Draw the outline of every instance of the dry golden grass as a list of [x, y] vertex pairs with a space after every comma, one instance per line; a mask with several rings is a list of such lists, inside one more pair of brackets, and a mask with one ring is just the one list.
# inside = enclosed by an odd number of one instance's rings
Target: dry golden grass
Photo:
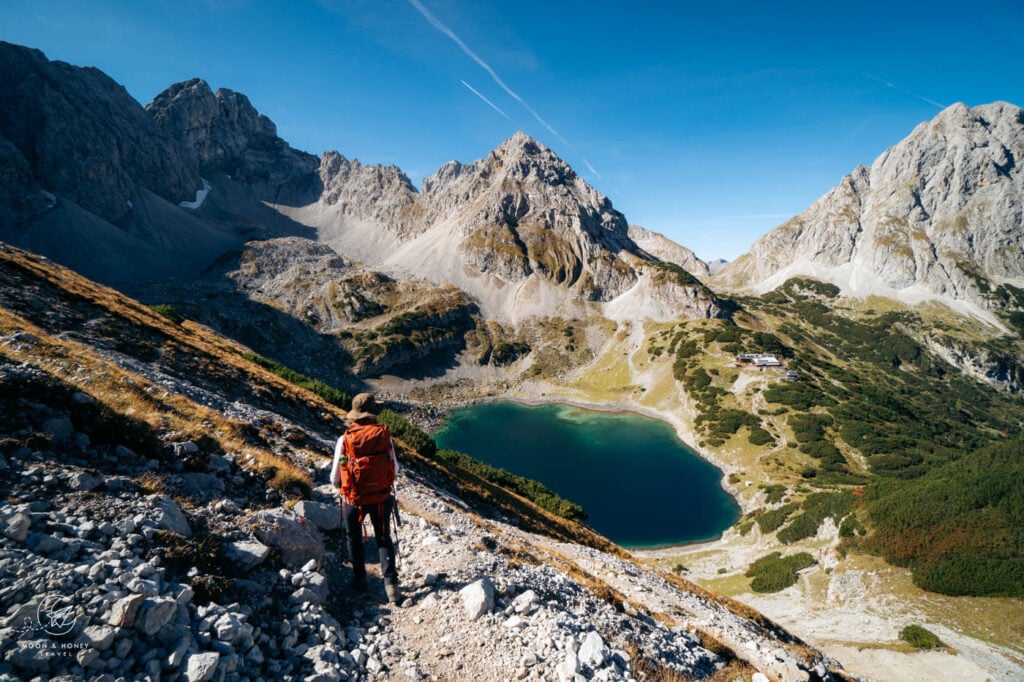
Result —
[[151, 494], [163, 494], [166, 490], [167, 484], [164, 477], [151, 473], [147, 473], [136, 480], [144, 492]]
[[[286, 494], [309, 494], [311, 475], [302, 466], [272, 451], [250, 425], [223, 417], [219, 412], [163, 388], [105, 358], [88, 345], [72, 339], [55, 337], [31, 320], [6, 308], [0, 308], [0, 327], [11, 332], [27, 332], [40, 339], [28, 349], [5, 346], [0, 352], [13, 360], [34, 364], [60, 381], [88, 395], [115, 414], [126, 415], [155, 433], [173, 433], [178, 440], [206, 441], [225, 452], [238, 453], [243, 464], [249, 454], [256, 463], [254, 470], [270, 476], [270, 485]], [[112, 318], [127, 323], [141, 335], [162, 336], [161, 350], [169, 363], [184, 358], [195, 362], [191, 369], [212, 381], [245, 382], [330, 424], [337, 424], [344, 414], [315, 395], [293, 385], [241, 357], [246, 348], [217, 336], [206, 327], [187, 321], [179, 326], [143, 305], [40, 258], [6, 246], [0, 250], [0, 261], [13, 273], [58, 290], [50, 294], [66, 306], [99, 306]], [[133, 347], [128, 344], [123, 352], [144, 349], [144, 343]]]

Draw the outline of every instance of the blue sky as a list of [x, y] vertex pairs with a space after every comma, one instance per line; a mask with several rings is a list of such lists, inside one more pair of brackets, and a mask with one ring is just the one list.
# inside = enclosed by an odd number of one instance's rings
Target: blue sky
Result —
[[417, 183], [447, 160], [472, 161], [521, 128], [555, 150], [634, 223], [662, 232], [706, 258], [736, 258], [759, 236], [805, 208], [859, 164], [867, 164], [945, 106], [959, 100], [973, 106], [1001, 99], [1024, 107], [1024, 75], [1019, 58], [1024, 32], [1024, 2], [993, 0], [980, 4], [865, 0], [859, 3], [734, 1], [729, 3], [552, 1], [476, 2], [469, 0], [335, 0], [267, 2], [252, 0], [47, 1], [5, 0], [0, 5], [0, 39], [42, 49], [49, 58], [101, 68], [144, 104], [169, 84], [198, 76], [212, 84], [245, 93], [294, 147], [315, 153], [334, 148], [365, 163], [397, 164]]

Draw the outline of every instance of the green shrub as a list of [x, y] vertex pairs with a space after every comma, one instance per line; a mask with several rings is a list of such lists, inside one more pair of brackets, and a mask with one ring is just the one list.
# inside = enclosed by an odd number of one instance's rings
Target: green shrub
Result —
[[315, 393], [329, 403], [347, 410], [351, 408], [351, 396], [319, 380], [310, 378], [275, 361], [253, 353], [243, 353], [242, 355], [245, 359], [266, 369], [295, 385]]
[[755, 517], [755, 519], [762, 533], [769, 533], [778, 529], [799, 506], [791, 503], [778, 508], [765, 511]]
[[555, 515], [572, 520], [585, 520], [588, 516], [582, 506], [560, 497], [540, 482], [513, 474], [504, 469], [495, 467], [475, 459], [464, 453], [448, 450], [441, 450], [436, 453], [438, 458], [471, 472], [490, 482], [516, 493], [526, 498]]
[[838, 522], [847, 514], [853, 502], [853, 496], [851, 492], [844, 491], [837, 493], [814, 493], [808, 496], [802, 504], [803, 512], [793, 518], [791, 523], [777, 533], [777, 538], [785, 544], [791, 544], [800, 540], [814, 536], [825, 518], [832, 517]]
[[433, 438], [399, 414], [389, 409], [384, 409], [378, 416], [379, 423], [387, 425], [392, 434], [402, 440], [414, 450], [427, 457], [433, 457], [437, 451], [436, 443]]
[[904, 640], [916, 649], [932, 649], [945, 647], [945, 645], [936, 635], [923, 627], [916, 625], [910, 625], [903, 628], [899, 634], [900, 639]]
[[166, 318], [175, 324], [181, 325], [187, 318], [180, 314], [171, 304], [156, 304], [149, 306], [152, 310]]
[[745, 572], [746, 577], [752, 577], [751, 588], [754, 592], [765, 593], [777, 592], [796, 584], [798, 577], [798, 572], [817, 563], [809, 553], [803, 552], [796, 554], [782, 557], [780, 552], [774, 552], [757, 560]]
[[774, 439], [768, 431], [759, 426], [754, 426], [750, 428], [750, 433], [748, 437], [748, 441], [755, 446], [759, 446], [776, 443]]

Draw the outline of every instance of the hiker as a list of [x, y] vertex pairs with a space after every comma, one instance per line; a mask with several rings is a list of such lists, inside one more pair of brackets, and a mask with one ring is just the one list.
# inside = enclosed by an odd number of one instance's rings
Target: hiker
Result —
[[379, 553], [381, 570], [389, 603], [397, 604], [400, 600], [394, 543], [391, 536], [390, 521], [396, 502], [393, 493], [393, 486], [398, 468], [393, 442], [388, 426], [377, 424], [374, 414], [376, 402], [370, 393], [361, 393], [352, 399], [352, 408], [347, 415], [350, 425], [337, 442], [331, 473], [331, 482], [342, 495], [342, 519], [354, 575], [352, 585], [353, 590], [364, 593], [368, 588], [362, 532], [363, 519], [368, 514], [373, 526]]

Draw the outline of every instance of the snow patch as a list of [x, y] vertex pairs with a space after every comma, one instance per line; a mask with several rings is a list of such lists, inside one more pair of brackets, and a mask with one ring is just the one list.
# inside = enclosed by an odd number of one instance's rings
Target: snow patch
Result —
[[193, 210], [200, 208], [204, 202], [211, 188], [210, 184], [203, 178], [203, 188], [197, 191], [195, 200], [190, 202], [180, 202], [178, 206]]

